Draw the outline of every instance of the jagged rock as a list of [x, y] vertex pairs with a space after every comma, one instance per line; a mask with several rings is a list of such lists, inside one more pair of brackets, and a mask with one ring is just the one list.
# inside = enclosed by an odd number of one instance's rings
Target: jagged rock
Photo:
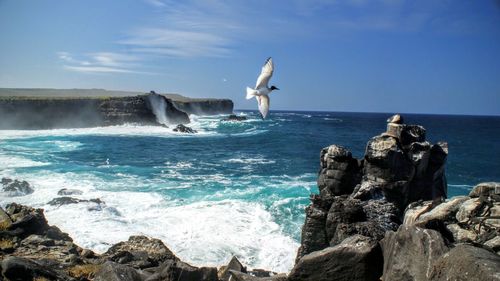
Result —
[[388, 231], [381, 241], [384, 262], [383, 269], [383, 276], [382, 280], [411, 280], [420, 281], [429, 280], [432, 265], [440, 256], [448, 251], [448, 249], [440, 233], [433, 230], [420, 228], [415, 226], [401, 225], [397, 232]]
[[13, 179], [6, 178], [2, 178], [1, 182], [3, 186], [3, 191], [7, 192], [12, 196], [20, 196], [30, 194], [34, 192], [33, 188], [30, 185], [27, 181], [11, 180]]
[[379, 240], [383, 238], [387, 230], [396, 230], [400, 223], [398, 216], [399, 211], [393, 204], [388, 202], [377, 200], [362, 201], [346, 197], [335, 197], [327, 216], [326, 227], [327, 237], [330, 246], [334, 246], [350, 236], [359, 234]]
[[360, 180], [359, 176], [360, 165], [356, 159], [352, 158], [351, 152], [342, 146], [332, 145], [322, 149], [320, 156], [320, 166], [321, 166], [318, 178], [318, 185], [321, 196], [330, 196], [346, 194], [350, 194], [356, 185]]
[[52, 269], [45, 267], [36, 262], [32, 260], [20, 257], [10, 256], [3, 259], [1, 263], [2, 275], [9, 280], [15, 281], [18, 280], [41, 280], [39, 278], [45, 278], [49, 280], [68, 280], [60, 275]]
[[157, 272], [147, 278], [146, 281], [191, 281], [195, 280], [200, 281], [218, 281], [217, 273], [217, 269], [213, 267], [205, 267], [197, 268], [178, 260], [168, 260], [160, 265]]
[[473, 188], [469, 194], [469, 197], [475, 198], [477, 197], [484, 196], [488, 197], [489, 196], [496, 195], [500, 195], [500, 183], [498, 182], [485, 182], [477, 185]]
[[425, 128], [419, 125], [407, 125], [405, 124], [402, 129], [401, 132], [401, 136], [400, 134], [399, 140], [403, 146], [406, 146], [416, 142], [424, 142], [426, 137], [426, 132]]
[[112, 262], [106, 261], [102, 266], [96, 274], [94, 281], [140, 281], [144, 280], [142, 276], [134, 269], [130, 267]]
[[439, 142], [431, 147], [426, 176], [426, 182], [428, 183], [429, 195], [425, 198], [420, 198], [424, 200], [428, 200], [440, 197], [445, 198], [447, 197], [447, 182], [445, 172], [445, 166], [447, 158], [448, 152], [448, 144], [445, 142]]
[[218, 278], [223, 281], [229, 281], [230, 277], [231, 277], [229, 271], [231, 270], [239, 272], [246, 273], [247, 272], [246, 267], [243, 266], [236, 256], [233, 256], [230, 261], [226, 266], [223, 266], [219, 269], [218, 274]]
[[31, 234], [43, 234], [49, 227], [43, 213], [43, 209], [36, 209], [26, 206], [21, 205], [16, 203], [11, 203], [6, 206], [6, 211], [13, 223], [8, 227], [8, 231], [12, 233], [21, 238], [27, 237]]
[[178, 258], [165, 246], [161, 240], [150, 238], [143, 236], [130, 236], [128, 241], [120, 242], [110, 247], [104, 255], [109, 259], [115, 262], [129, 265], [136, 268], [144, 268], [156, 266], [167, 260], [178, 260]]
[[485, 242], [484, 245], [490, 248], [498, 254], [500, 254], [500, 235], [496, 235], [495, 237]]
[[73, 195], [80, 195], [84, 193], [80, 190], [76, 189], [70, 189], [64, 188], [60, 190], [59, 190], [57, 194], [58, 195], [64, 196]]
[[54, 206], [59, 206], [71, 204], [75, 204], [85, 202], [90, 202], [95, 203], [99, 205], [105, 203], [100, 199], [98, 198], [86, 200], [87, 199], [80, 199], [72, 197], [64, 196], [62, 197], [58, 197], [53, 199], [46, 204]]
[[453, 223], [455, 224], [450, 224], [446, 225], [446, 229], [451, 233], [454, 238], [454, 241], [459, 242], [474, 242], [477, 238], [477, 234], [476, 234], [472, 231], [465, 229], [464, 229], [457, 224]]
[[382, 267], [383, 261], [381, 251], [377, 241], [373, 239], [359, 235], [354, 235], [344, 240], [339, 245], [311, 253], [302, 257], [289, 274], [288, 281], [319, 281], [342, 280], [378, 280], [382, 274]]
[[197, 131], [193, 129], [182, 124], [178, 124], [173, 130], [173, 131], [183, 133], [187, 133], [192, 134], [197, 133]]
[[458, 244], [447, 253], [443, 255], [433, 263], [432, 269], [429, 273], [429, 278], [425, 280], [436, 281], [459, 280], [475, 281], [492, 280], [500, 280], [499, 267], [500, 269], [500, 256], [484, 249], [464, 244]]
[[254, 276], [250, 274], [246, 274], [235, 270], [230, 270], [229, 272], [231, 279], [228, 280], [233, 281], [287, 281], [287, 276], [284, 274], [280, 274], [272, 276], [264, 277], [260, 277]]
[[303, 256], [312, 252], [323, 249], [328, 246], [328, 241], [326, 232], [325, 228], [328, 211], [328, 209], [325, 210], [324, 206], [321, 206], [321, 203], [313, 201], [322, 201], [316, 196], [312, 196], [312, 204], [305, 208], [306, 218], [302, 229], [301, 242], [301, 246], [299, 247], [296, 259], [296, 262]]
[[230, 115], [226, 118], [222, 119], [222, 121], [243, 121], [247, 120], [247, 117], [245, 116], [239, 116], [232, 114]]

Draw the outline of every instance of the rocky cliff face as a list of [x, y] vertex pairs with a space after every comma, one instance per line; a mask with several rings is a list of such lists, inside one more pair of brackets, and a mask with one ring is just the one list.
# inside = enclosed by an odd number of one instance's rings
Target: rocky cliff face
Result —
[[232, 112], [232, 102], [228, 100], [208, 100], [204, 102], [195, 100], [192, 105], [187, 98], [181, 103], [186, 112], [179, 108], [173, 100], [163, 95], [151, 93], [137, 96], [89, 97], [24, 97], [20, 96], [14, 97], [0, 97], [0, 129], [39, 129], [88, 127], [118, 125], [126, 123], [135, 123], [151, 125], [168, 124], [184, 124], [189, 123], [188, 114], [194, 113], [195, 109], [204, 114], [219, 114]]

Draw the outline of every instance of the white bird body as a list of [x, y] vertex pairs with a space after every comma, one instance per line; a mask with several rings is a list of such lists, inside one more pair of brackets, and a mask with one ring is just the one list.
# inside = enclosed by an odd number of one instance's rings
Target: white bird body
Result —
[[247, 87], [246, 99], [250, 99], [254, 97], [257, 99], [259, 110], [264, 120], [268, 114], [269, 110], [270, 99], [268, 95], [274, 90], [280, 90], [274, 86], [269, 87], [268, 84], [269, 81], [272, 76], [274, 69], [272, 58], [268, 58], [266, 61], [258, 78], [254, 89]]

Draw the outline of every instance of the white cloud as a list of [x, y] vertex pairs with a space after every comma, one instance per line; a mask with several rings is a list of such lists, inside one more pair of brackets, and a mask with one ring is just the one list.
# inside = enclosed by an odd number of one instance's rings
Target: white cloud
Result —
[[68, 52], [58, 52], [57, 54], [59, 58], [64, 63], [63, 67], [68, 70], [85, 73], [127, 73], [150, 74], [154, 74], [151, 73], [133, 70], [137, 66], [133, 62], [137, 62], [140, 59], [136, 56], [132, 55], [108, 52], [104, 52], [92, 53], [82, 56], [84, 58], [77, 58]]

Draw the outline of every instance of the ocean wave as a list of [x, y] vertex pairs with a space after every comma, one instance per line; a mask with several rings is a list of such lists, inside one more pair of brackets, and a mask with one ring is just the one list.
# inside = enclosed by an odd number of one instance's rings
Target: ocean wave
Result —
[[339, 118], [331, 118], [325, 117], [327, 118], [323, 118], [323, 120], [328, 121], [333, 121], [339, 123], [343, 122], [343, 120]]

